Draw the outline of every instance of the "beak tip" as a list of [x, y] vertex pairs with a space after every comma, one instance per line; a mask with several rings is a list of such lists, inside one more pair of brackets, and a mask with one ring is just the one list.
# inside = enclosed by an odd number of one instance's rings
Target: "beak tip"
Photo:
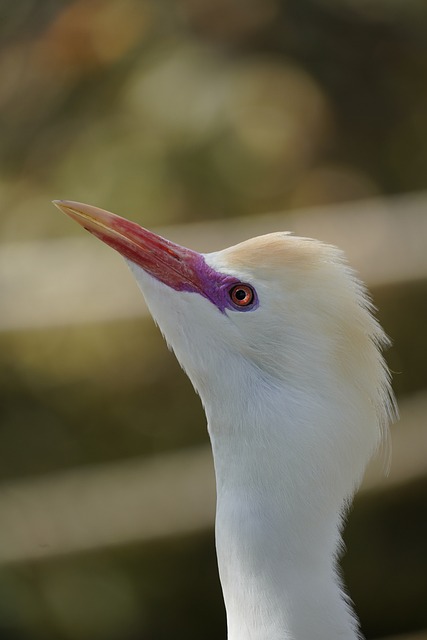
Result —
[[60, 210], [60, 211], [64, 212], [64, 207], [66, 203], [66, 201], [64, 200], [52, 200], [52, 204]]
[[77, 214], [81, 212], [81, 208], [87, 206], [76, 202], [67, 200], [63, 200], [55, 199], [57, 200], [52, 200], [52, 204], [56, 207], [62, 212], [68, 214], [66, 215], [71, 215], [72, 212], [77, 213]]

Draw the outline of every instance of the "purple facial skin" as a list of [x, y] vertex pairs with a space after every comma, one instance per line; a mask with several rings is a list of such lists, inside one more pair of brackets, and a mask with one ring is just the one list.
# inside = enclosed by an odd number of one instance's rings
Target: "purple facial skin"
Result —
[[233, 302], [230, 292], [236, 285], [243, 284], [239, 279], [216, 271], [208, 265], [201, 254], [176, 244], [153, 233], [126, 219], [96, 207], [71, 201], [54, 201], [57, 207], [80, 224], [87, 230], [161, 282], [175, 290], [198, 293], [210, 301], [224, 314], [227, 309], [235, 311], [250, 311], [256, 309], [259, 304], [256, 292], [252, 288], [253, 298], [250, 304], [242, 306]]
[[[228, 309], [235, 311], [250, 311], [256, 309], [259, 305], [256, 291], [252, 288], [254, 296], [253, 301], [247, 306], [239, 306], [233, 303], [229, 292], [237, 285], [243, 284], [238, 278], [222, 273], [216, 271], [206, 263], [203, 255], [182, 247], [178, 245], [174, 245], [175, 249], [185, 253], [182, 259], [185, 263], [188, 277], [184, 279], [180, 279], [170, 278], [170, 275], [166, 269], [158, 279], [178, 291], [185, 291], [198, 293], [209, 300], [223, 313]], [[147, 270], [142, 263], [136, 263], [146, 270]]]

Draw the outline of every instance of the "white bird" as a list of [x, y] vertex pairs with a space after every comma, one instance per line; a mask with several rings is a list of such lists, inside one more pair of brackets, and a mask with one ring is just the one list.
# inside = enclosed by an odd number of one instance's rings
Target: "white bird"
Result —
[[374, 317], [366, 291], [337, 248], [280, 232], [258, 237], [218, 252], [203, 255], [170, 242], [130, 221], [92, 206], [69, 201], [55, 201], [56, 206], [125, 257], [143, 293], [153, 317], [200, 396], [206, 412], [214, 459], [217, 491], [216, 542], [219, 569], [226, 609], [229, 640], [354, 640], [359, 637], [358, 623], [340, 579], [337, 564], [344, 515], [369, 461], [386, 434], [394, 409], [389, 372], [380, 351], [388, 340]]

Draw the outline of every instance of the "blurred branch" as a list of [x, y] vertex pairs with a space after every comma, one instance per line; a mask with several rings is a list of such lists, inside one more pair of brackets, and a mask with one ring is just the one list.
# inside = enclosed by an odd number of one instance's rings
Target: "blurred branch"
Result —
[[[212, 251], [256, 235], [276, 231], [289, 230], [299, 235], [311, 236], [337, 245], [345, 251], [351, 265], [355, 267], [370, 287], [420, 280], [427, 277], [427, 256], [425, 242], [427, 235], [427, 193], [330, 206], [292, 213], [280, 213], [242, 219], [202, 223], [160, 229], [161, 234], [175, 241], [202, 251]], [[75, 239], [4, 245], [0, 249], [0, 291], [3, 303], [0, 325], [2, 331], [104, 321], [132, 317], [146, 313], [146, 309], [133, 281], [124, 268], [117, 268], [118, 258], [113, 252], [91, 238]], [[125, 215], [125, 210], [116, 212]]]
[[5, 484], [0, 488], [0, 517], [2, 524], [0, 535], [0, 563], [46, 557], [138, 541], [147, 541], [162, 537], [189, 533], [207, 528], [213, 523], [215, 502], [214, 479], [210, 452], [203, 448], [142, 461], [127, 462], [66, 472], [39, 479], [24, 480]]
[[[42, 478], [29, 479], [5, 483], [0, 488], [0, 563], [23, 561], [136, 542], [144, 542], [160, 538], [192, 533], [213, 526], [215, 498], [214, 478], [210, 450], [206, 447], [156, 457], [150, 460], [139, 460], [59, 473]], [[427, 414], [427, 394], [402, 403], [401, 422], [392, 429], [392, 440], [394, 453], [391, 473], [387, 477], [383, 475], [381, 457], [375, 461], [366, 477], [364, 490], [387, 489], [427, 475], [427, 461], [425, 457], [427, 433], [424, 428], [423, 416]]]

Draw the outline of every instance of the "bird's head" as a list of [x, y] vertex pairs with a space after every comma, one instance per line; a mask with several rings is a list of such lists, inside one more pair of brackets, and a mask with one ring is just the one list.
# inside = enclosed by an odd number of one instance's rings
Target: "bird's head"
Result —
[[[127, 260], [145, 297], [151, 313], [203, 400], [210, 423], [223, 433], [211, 433], [213, 440], [221, 438], [231, 421], [234, 431], [254, 430], [245, 434], [244, 441], [269, 441], [265, 425], [278, 423], [277, 414], [288, 424], [280, 435], [299, 448], [311, 439], [312, 450], [320, 455], [320, 466], [330, 459], [331, 451], [342, 452], [344, 470], [360, 449], [360, 456], [353, 475], [360, 474], [379, 441], [391, 409], [389, 376], [379, 349], [388, 341], [372, 314], [371, 304], [364, 288], [336, 248], [311, 239], [295, 237], [286, 233], [275, 233], [255, 238], [218, 252], [203, 255], [170, 242], [134, 223], [92, 206], [61, 200], [55, 204], [89, 231], [121, 253]], [[333, 448], [323, 459], [319, 452], [325, 445]], [[270, 441], [279, 445], [275, 432]]]

